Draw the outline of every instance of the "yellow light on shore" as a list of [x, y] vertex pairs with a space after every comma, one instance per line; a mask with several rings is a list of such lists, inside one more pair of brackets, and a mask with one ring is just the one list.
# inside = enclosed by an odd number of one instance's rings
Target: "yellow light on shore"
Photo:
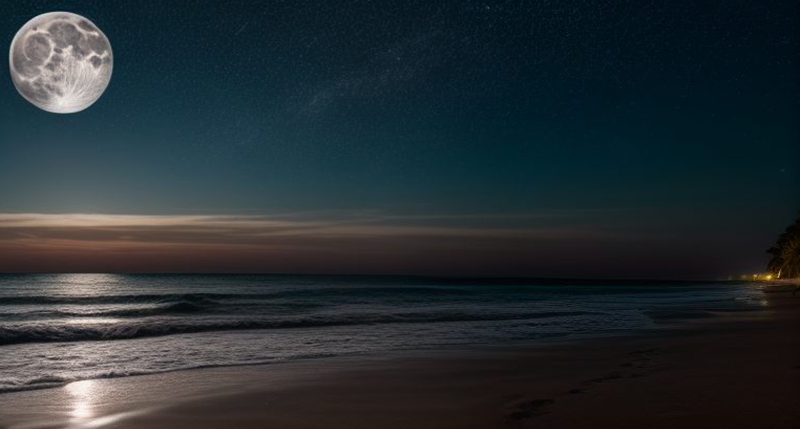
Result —
[[764, 281], [768, 281], [777, 280], [778, 278], [777, 276], [771, 273], [757, 273], [755, 274], [751, 274], [741, 275], [740, 278], [741, 280]]

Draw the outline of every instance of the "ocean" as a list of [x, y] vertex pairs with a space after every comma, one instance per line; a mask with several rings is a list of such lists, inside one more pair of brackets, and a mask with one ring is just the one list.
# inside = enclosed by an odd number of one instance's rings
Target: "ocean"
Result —
[[683, 282], [449, 279], [404, 277], [251, 275], [163, 275], [53, 274], [45, 275], [0, 275], [0, 392], [52, 387], [78, 380], [129, 376], [207, 367], [274, 363], [302, 359], [407, 350], [488, 346], [515, 346], [634, 332], [657, 328], [667, 321], [706, 316], [713, 310], [748, 310], [763, 305], [756, 285], [744, 282]]

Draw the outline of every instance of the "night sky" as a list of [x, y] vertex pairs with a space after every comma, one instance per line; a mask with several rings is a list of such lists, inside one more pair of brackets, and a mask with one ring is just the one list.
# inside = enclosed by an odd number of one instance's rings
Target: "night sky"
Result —
[[96, 104], [79, 114], [59, 115], [41, 111], [17, 94], [6, 66], [0, 67], [0, 271], [168, 271], [342, 273], [594, 277], [711, 278], [764, 270], [767, 249], [800, 209], [800, 2], [796, 1], [425, 1], [15, 1], [0, 5], [0, 34], [7, 49], [18, 29], [37, 14], [62, 10], [87, 16], [109, 37], [114, 53], [114, 72], [109, 88]]

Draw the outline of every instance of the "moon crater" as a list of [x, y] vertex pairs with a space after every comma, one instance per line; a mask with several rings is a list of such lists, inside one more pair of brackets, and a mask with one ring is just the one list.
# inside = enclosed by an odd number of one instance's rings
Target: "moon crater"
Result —
[[12, 79], [19, 93], [29, 102], [46, 111], [56, 113], [74, 113], [84, 110], [97, 101], [109, 84], [113, 67], [113, 56], [110, 44], [104, 33], [90, 21], [82, 16], [66, 12], [54, 12], [37, 16], [24, 25], [15, 36], [10, 49], [10, 67]]

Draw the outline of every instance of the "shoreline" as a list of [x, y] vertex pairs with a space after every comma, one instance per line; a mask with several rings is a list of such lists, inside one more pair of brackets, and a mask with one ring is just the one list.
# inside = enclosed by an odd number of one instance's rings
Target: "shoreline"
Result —
[[[783, 292], [764, 294], [768, 306], [763, 310], [735, 312], [689, 321], [681, 328], [668, 327], [619, 336], [548, 342], [536, 347], [461, 349], [346, 356], [259, 365], [184, 370], [166, 373], [75, 382], [62, 387], [4, 393], [0, 405], [0, 428], [73, 427], [118, 427], [122, 428], [213, 427], [235, 422], [236, 427], [419, 427], [424, 423], [431, 427], [599, 427], [598, 421], [623, 427], [683, 427], [699, 419], [712, 426], [757, 427], [770, 417], [774, 427], [790, 427], [800, 421], [795, 404], [800, 395], [800, 339], [797, 332], [800, 301]], [[725, 411], [740, 407], [750, 410], [726, 417]]]
[[[490, 353], [537, 349], [553, 347], [563, 347], [587, 342], [621, 338], [668, 335], [672, 333], [685, 331], [690, 325], [706, 320], [711, 322], [727, 315], [737, 315], [764, 310], [753, 303], [739, 307], [720, 310], [709, 308], [696, 308], [685, 310], [659, 310], [645, 313], [653, 319], [654, 326], [647, 328], [639, 328], [598, 331], [584, 334], [546, 335], [534, 339], [516, 340], [511, 345], [503, 345], [483, 343], [450, 345], [445, 345], [429, 348], [396, 349], [325, 356], [308, 356], [275, 361], [254, 362], [250, 363], [209, 365], [120, 375], [104, 376], [74, 380], [54, 381], [31, 386], [24, 386], [11, 390], [0, 390], [0, 398], [10, 394], [41, 390], [58, 389], [72, 383], [93, 380], [111, 380], [134, 377], [149, 377], [188, 371], [206, 371], [215, 369], [261, 367], [280, 365], [292, 365], [308, 361], [335, 361], [340, 359], [353, 360], [412, 357], [421, 357], [429, 355], [476, 353], [486, 352]], [[134, 341], [140, 338], [127, 338], [115, 341]]]

